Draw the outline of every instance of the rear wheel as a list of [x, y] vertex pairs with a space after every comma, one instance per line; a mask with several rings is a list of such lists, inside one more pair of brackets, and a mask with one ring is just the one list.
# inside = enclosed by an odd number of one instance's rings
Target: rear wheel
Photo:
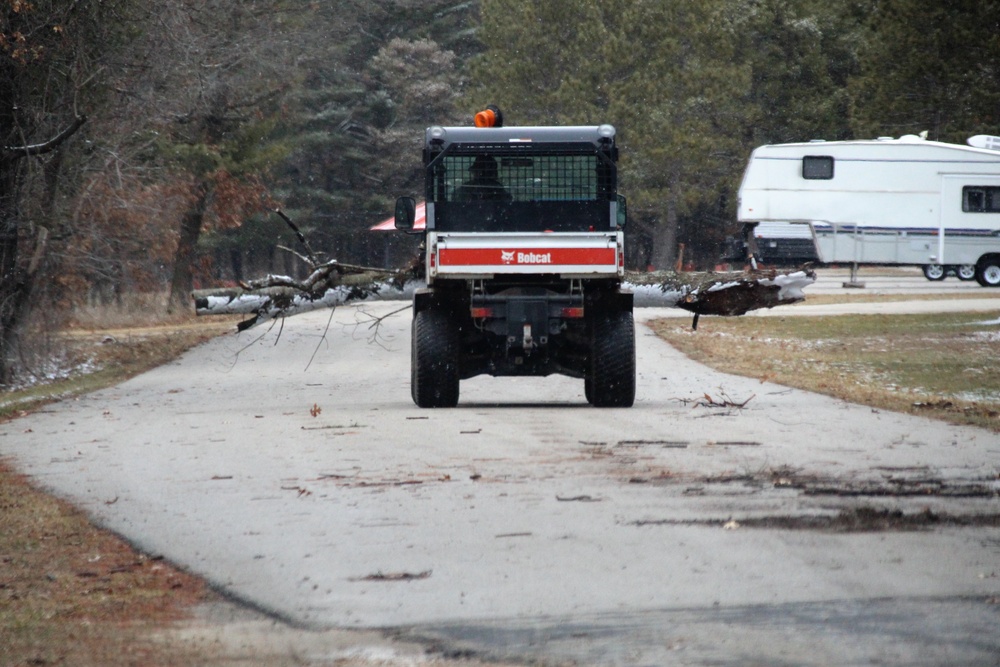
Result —
[[416, 339], [416, 318], [415, 316], [411, 322], [411, 397], [414, 402], [419, 405], [417, 397], [417, 361], [416, 363], [417, 356], [416, 352], [417, 348]]
[[591, 361], [585, 386], [589, 401], [596, 407], [630, 407], [634, 404], [636, 379], [634, 322], [632, 314], [629, 310], [600, 315], [594, 323], [592, 331]]
[[980, 259], [976, 267], [976, 279], [982, 287], [1000, 287], [1000, 256], [992, 255]]
[[970, 281], [975, 279], [976, 273], [976, 266], [969, 264], [956, 266], [956, 274], [959, 279], [965, 281]]
[[943, 266], [935, 264], [930, 264], [922, 266], [923, 273], [926, 278], [931, 281], [939, 281], [944, 279], [946, 274], [945, 268]]
[[421, 408], [455, 407], [458, 401], [460, 380], [459, 365], [460, 344], [457, 326], [447, 312], [430, 309], [417, 312], [413, 322], [411, 392], [415, 403]]

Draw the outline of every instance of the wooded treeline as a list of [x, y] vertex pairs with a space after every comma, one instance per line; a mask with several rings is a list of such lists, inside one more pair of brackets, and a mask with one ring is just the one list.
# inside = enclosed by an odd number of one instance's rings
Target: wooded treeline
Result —
[[618, 127], [622, 151], [622, 189], [630, 202], [629, 263], [635, 268], [673, 266], [679, 242], [699, 268], [714, 263], [723, 237], [734, 232], [735, 193], [749, 150], [761, 143], [929, 132], [929, 138], [960, 142], [974, 133], [1000, 134], [1000, 2], [967, 0], [933, 3], [910, 0], [548, 0], [342, 0], [322, 3], [299, 0], [0, 0], [0, 388], [11, 383], [26, 362], [20, 341], [80, 303], [117, 300], [130, 293], [170, 291], [172, 308], [189, 308], [188, 291], [199, 284], [218, 284], [270, 271], [296, 274], [298, 259], [276, 246], [295, 247], [294, 237], [272, 210], [279, 206], [299, 224], [316, 250], [344, 262], [395, 267], [410, 257], [414, 239], [367, 229], [390, 215], [396, 195], [420, 195], [422, 129], [432, 123], [469, 123], [475, 110], [490, 102], [503, 107], [509, 124], [610, 122]]

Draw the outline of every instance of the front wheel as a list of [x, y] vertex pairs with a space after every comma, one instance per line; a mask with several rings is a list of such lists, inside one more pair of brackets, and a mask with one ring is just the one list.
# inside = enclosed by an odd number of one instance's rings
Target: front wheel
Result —
[[447, 312], [429, 309], [418, 312], [414, 317], [412, 345], [411, 392], [414, 402], [421, 408], [454, 407], [458, 404], [460, 376], [459, 364], [460, 344], [458, 328]]
[[982, 287], [1000, 287], [1000, 256], [992, 255], [979, 260], [976, 267], [976, 279]]
[[596, 407], [631, 407], [634, 403], [636, 383], [635, 341], [633, 317], [631, 311], [620, 311], [602, 315], [594, 322], [591, 341], [591, 360], [585, 387], [588, 400]]
[[935, 264], [929, 264], [927, 265], [923, 265], [922, 270], [926, 279], [932, 281], [939, 281], [945, 279], [946, 271], [943, 266]]
[[956, 266], [956, 274], [959, 279], [963, 281], [970, 281], [975, 279], [976, 273], [976, 269], [975, 265], [967, 264]]

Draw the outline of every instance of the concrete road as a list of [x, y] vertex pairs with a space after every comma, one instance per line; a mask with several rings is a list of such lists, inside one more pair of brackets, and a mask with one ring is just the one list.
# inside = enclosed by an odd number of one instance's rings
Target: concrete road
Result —
[[[718, 373], [693, 363], [640, 327], [638, 331], [639, 396], [632, 410], [589, 409], [581, 381], [565, 378], [478, 378], [462, 383], [460, 406], [452, 410], [417, 410], [409, 396], [409, 314], [383, 321], [373, 342], [365, 313], [384, 313], [398, 304], [340, 309], [327, 332], [327, 312], [300, 316], [286, 322], [283, 333], [216, 339], [171, 364], [121, 385], [0, 426], [0, 454], [144, 549], [189, 568], [245, 602], [307, 627], [386, 628], [454, 651], [552, 664], [653, 665], [1000, 664], [1000, 435], [879, 411], [788, 388]], [[851, 522], [870, 528], [862, 533], [829, 530]], [[901, 531], [897, 511], [918, 525]]]
[[940, 281], [928, 281], [918, 267], [879, 267], [861, 266], [858, 271], [856, 285], [847, 288], [844, 283], [850, 283], [850, 271], [845, 268], [824, 268], [817, 270], [818, 281], [806, 290], [807, 294], [826, 294], [833, 293], [852, 296], [862, 296], [866, 294], [906, 294], [977, 295], [986, 298], [996, 298], [1000, 290], [982, 287], [975, 281], [963, 281], [951, 275]]

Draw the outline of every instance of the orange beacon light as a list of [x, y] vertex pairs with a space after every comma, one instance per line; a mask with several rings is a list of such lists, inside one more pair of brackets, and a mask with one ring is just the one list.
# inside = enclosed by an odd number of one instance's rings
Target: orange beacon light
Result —
[[474, 123], [477, 128], [498, 128], [503, 126], [503, 118], [502, 113], [498, 107], [494, 105], [488, 105], [485, 109], [477, 113], [474, 118]]

